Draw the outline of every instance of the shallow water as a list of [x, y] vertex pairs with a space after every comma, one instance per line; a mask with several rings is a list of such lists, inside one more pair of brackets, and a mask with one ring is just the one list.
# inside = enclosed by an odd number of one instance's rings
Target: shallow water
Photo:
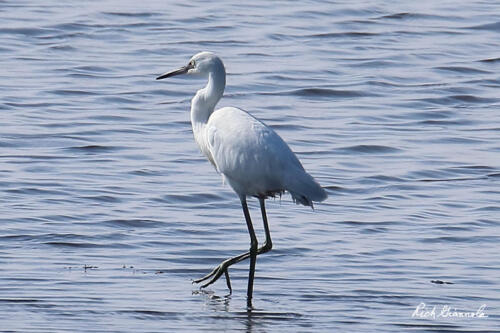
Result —
[[[399, 4], [392, 1], [336, 2], [269, 2], [256, 0], [249, 5], [205, 2], [121, 1], [75, 2], [70, 5], [55, 1], [0, 1], [0, 53], [2, 60], [0, 115], [0, 220], [0, 331], [5, 332], [38, 332], [279, 331], [326, 332], [351, 330], [356, 332], [447, 331], [492, 331], [500, 326], [499, 192], [500, 176], [500, 44], [500, 4], [495, 1], [422, 1]], [[250, 243], [238, 200], [196, 148], [189, 121], [189, 99], [205, 82], [195, 79], [153, 80], [159, 74], [185, 64], [191, 55], [202, 50], [214, 51], [225, 60], [228, 86], [220, 105], [233, 105], [248, 110], [278, 131], [300, 158], [306, 169], [328, 190], [329, 199], [312, 210], [294, 205], [288, 195], [267, 203], [274, 250], [258, 258], [252, 313], [245, 309], [247, 262], [231, 268], [234, 292], [229, 297], [223, 280], [201, 292], [189, 281], [202, 276], [223, 259], [246, 250]], [[445, 305], [462, 312], [476, 312], [483, 304], [487, 318], [411, 317], [421, 302], [439, 314]], [[263, 239], [257, 203], [252, 199], [251, 206], [259, 238]]]

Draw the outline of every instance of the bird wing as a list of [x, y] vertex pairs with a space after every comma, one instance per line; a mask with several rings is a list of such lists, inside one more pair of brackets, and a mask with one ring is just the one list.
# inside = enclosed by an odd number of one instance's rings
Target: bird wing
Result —
[[218, 171], [226, 177], [233, 188], [239, 193], [254, 195], [264, 194], [270, 191], [280, 191], [285, 189], [285, 174], [287, 170], [296, 169], [300, 172], [304, 170], [298, 159], [285, 142], [270, 128], [246, 112], [237, 108], [227, 107], [213, 112], [208, 121], [205, 132], [208, 149]]

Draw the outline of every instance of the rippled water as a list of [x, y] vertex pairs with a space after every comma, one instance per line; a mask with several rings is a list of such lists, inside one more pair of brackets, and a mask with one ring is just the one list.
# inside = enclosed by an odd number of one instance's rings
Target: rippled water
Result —
[[[0, 52], [1, 60], [0, 183], [0, 331], [16, 332], [286, 331], [318, 332], [347, 331], [492, 331], [500, 326], [499, 194], [500, 176], [500, 4], [496, 1], [457, 1], [269, 2], [256, 0], [247, 5], [237, 2], [95, 1], [91, 2], [29, 1], [0, 1]], [[267, 203], [275, 249], [257, 259], [253, 312], [245, 311], [248, 262], [232, 268], [234, 294], [228, 297], [223, 280], [202, 292], [190, 283], [227, 257], [246, 250], [250, 242], [237, 197], [199, 152], [193, 140], [188, 113], [191, 96], [205, 83], [195, 79], [154, 80], [156, 75], [184, 64], [192, 54], [202, 50], [216, 51], [226, 63], [229, 84], [221, 104], [242, 107], [275, 128], [329, 193], [329, 199], [312, 210], [294, 205], [288, 197]], [[421, 301], [438, 312], [447, 305], [459, 312], [474, 312], [484, 304], [487, 318], [411, 317]], [[257, 203], [250, 203], [259, 237], [263, 239]]]

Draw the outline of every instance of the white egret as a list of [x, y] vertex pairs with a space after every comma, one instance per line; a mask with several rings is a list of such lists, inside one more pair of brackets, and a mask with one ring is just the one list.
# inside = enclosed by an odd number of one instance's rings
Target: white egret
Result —
[[[198, 90], [191, 103], [191, 120], [194, 137], [202, 152], [239, 196], [250, 236], [250, 250], [238, 256], [225, 260], [207, 275], [192, 283], [206, 282], [200, 287], [205, 287], [215, 282], [224, 272], [228, 289], [232, 291], [228, 271], [228, 267], [250, 257], [250, 264], [247, 294], [247, 305], [251, 309], [256, 256], [272, 249], [272, 243], [265, 208], [265, 199], [288, 191], [295, 202], [311, 207], [314, 201], [323, 201], [328, 196], [323, 188], [306, 172], [296, 156], [278, 134], [272, 129], [245, 111], [230, 106], [215, 110], [216, 105], [223, 95], [226, 82], [226, 73], [222, 61], [214, 53], [202, 52], [193, 56], [187, 65], [159, 76], [158, 80], [182, 74], [199, 75], [209, 79], [205, 88]], [[247, 205], [247, 195], [259, 198], [266, 240], [263, 246], [259, 248]]]

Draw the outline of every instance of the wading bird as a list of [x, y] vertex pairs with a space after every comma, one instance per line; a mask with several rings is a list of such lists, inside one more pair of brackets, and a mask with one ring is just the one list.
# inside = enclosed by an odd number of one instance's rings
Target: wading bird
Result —
[[[323, 188], [306, 172], [297, 157], [279, 135], [272, 129], [245, 111], [232, 107], [226, 107], [215, 110], [216, 105], [223, 95], [226, 82], [225, 68], [220, 58], [209, 52], [202, 52], [193, 56], [187, 65], [156, 77], [157, 80], [183, 74], [196, 75], [209, 79], [205, 88], [198, 90], [191, 103], [191, 120], [194, 137], [202, 152], [238, 195], [240, 199], [250, 238], [250, 250], [240, 255], [227, 259], [205, 276], [192, 282], [197, 283], [205, 282], [200, 286], [203, 288], [215, 282], [224, 273], [228, 289], [232, 291], [228, 270], [230, 266], [250, 257], [250, 263], [247, 294], [247, 307], [252, 308], [253, 282], [257, 255], [267, 252], [273, 248], [265, 208], [265, 199], [288, 191], [295, 202], [312, 207], [314, 201], [321, 202], [328, 196]], [[266, 240], [263, 246], [259, 248], [247, 205], [247, 196], [259, 198]]]

